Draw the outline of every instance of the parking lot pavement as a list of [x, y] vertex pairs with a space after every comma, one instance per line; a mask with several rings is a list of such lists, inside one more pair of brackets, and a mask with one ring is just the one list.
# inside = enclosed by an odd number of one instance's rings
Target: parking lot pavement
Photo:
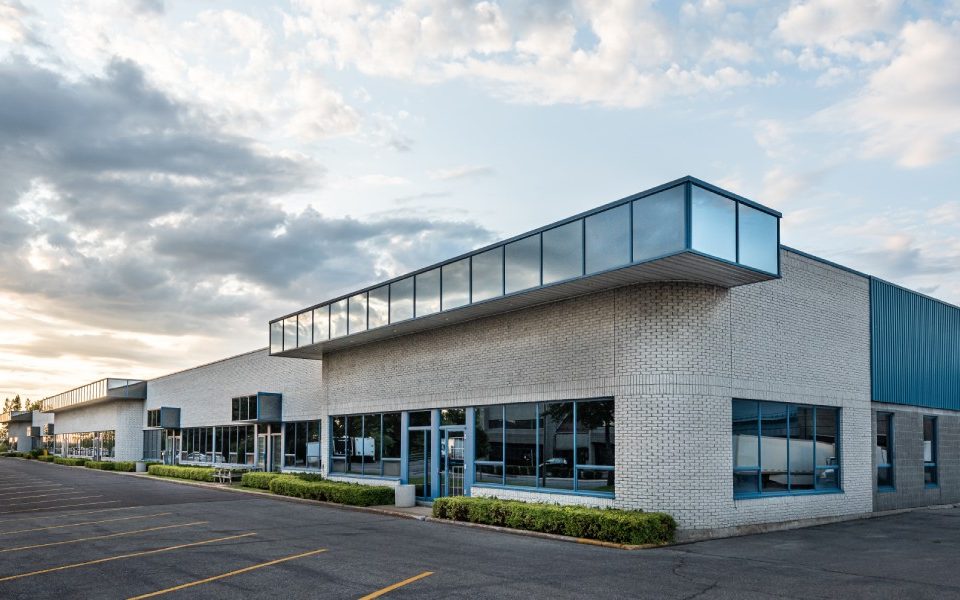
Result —
[[78, 468], [0, 458], [0, 598], [96, 597], [100, 598], [205, 597], [370, 598], [374, 597], [567, 598], [960, 598], [960, 510], [925, 511], [805, 529], [633, 552], [392, 517]]

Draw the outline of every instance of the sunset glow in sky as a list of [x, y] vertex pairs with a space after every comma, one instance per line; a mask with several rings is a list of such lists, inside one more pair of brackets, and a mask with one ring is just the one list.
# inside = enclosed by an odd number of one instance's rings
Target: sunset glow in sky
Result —
[[960, 0], [699, 0], [686, 2], [562, 1], [397, 1], [181, 2], [160, 0], [80, 2], [0, 0], [0, 396], [44, 397], [107, 376], [145, 379], [266, 345], [268, 319], [689, 174], [781, 210], [784, 243], [957, 304], [960, 295]]

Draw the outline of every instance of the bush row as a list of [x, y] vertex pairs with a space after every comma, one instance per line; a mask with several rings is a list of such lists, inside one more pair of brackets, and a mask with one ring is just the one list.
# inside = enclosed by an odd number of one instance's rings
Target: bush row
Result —
[[52, 463], [54, 462], [56, 457], [52, 455], [42, 455], [37, 457], [38, 460], [45, 462]]
[[604, 509], [509, 501], [490, 498], [462, 497], [437, 498], [433, 505], [433, 516], [438, 518], [484, 524], [625, 544], [663, 544], [672, 542], [676, 528], [675, 520], [668, 514], [612, 509]]
[[87, 468], [102, 470], [107, 470], [129, 472], [134, 472], [136, 463], [131, 461], [88, 461], [83, 465]]
[[241, 480], [241, 484], [245, 487], [267, 490], [269, 490], [269, 483], [278, 477], [290, 477], [304, 481], [313, 482], [324, 481], [323, 475], [316, 473], [288, 473], [266, 472], [248, 472], [243, 474]]
[[54, 457], [54, 463], [62, 465], [73, 466], [84, 466], [87, 461], [87, 458], [67, 458], [57, 456], [59, 457]]
[[325, 481], [305, 481], [297, 477], [279, 476], [272, 479], [269, 483], [269, 490], [275, 494], [356, 506], [369, 506], [389, 504], [393, 504], [395, 497], [394, 488], [385, 486], [369, 486], [360, 484]]
[[176, 478], [199, 481], [210, 482], [214, 481], [213, 476], [214, 472], [212, 467], [196, 467], [172, 466], [155, 464], [148, 467], [148, 473], [155, 476]]

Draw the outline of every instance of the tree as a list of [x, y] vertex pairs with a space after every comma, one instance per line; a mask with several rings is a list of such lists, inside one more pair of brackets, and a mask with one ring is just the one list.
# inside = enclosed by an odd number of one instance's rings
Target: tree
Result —
[[34, 411], [38, 411], [42, 410], [43, 406], [43, 400], [37, 400], [32, 402], [27, 398], [25, 410]]

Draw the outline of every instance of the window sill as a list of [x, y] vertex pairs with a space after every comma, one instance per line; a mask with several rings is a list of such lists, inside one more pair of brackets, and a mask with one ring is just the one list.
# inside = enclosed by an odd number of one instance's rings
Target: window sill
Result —
[[829, 495], [842, 494], [845, 492], [841, 489], [831, 489], [827, 490], [807, 490], [791, 492], [776, 492], [762, 493], [740, 494], [735, 494], [733, 498], [735, 501], [744, 500], [749, 500], [780, 497], [799, 497], [806, 496]]
[[615, 493], [592, 492], [557, 489], [502, 485], [486, 483], [474, 483], [470, 488], [477, 488], [498, 489], [516, 491], [524, 491], [534, 493], [539, 493], [559, 495], [589, 497], [615, 499]]
[[378, 480], [396, 482], [400, 482], [400, 477], [383, 476], [338, 472], [329, 472], [326, 478], [339, 477], [359, 479], [363, 479]]

